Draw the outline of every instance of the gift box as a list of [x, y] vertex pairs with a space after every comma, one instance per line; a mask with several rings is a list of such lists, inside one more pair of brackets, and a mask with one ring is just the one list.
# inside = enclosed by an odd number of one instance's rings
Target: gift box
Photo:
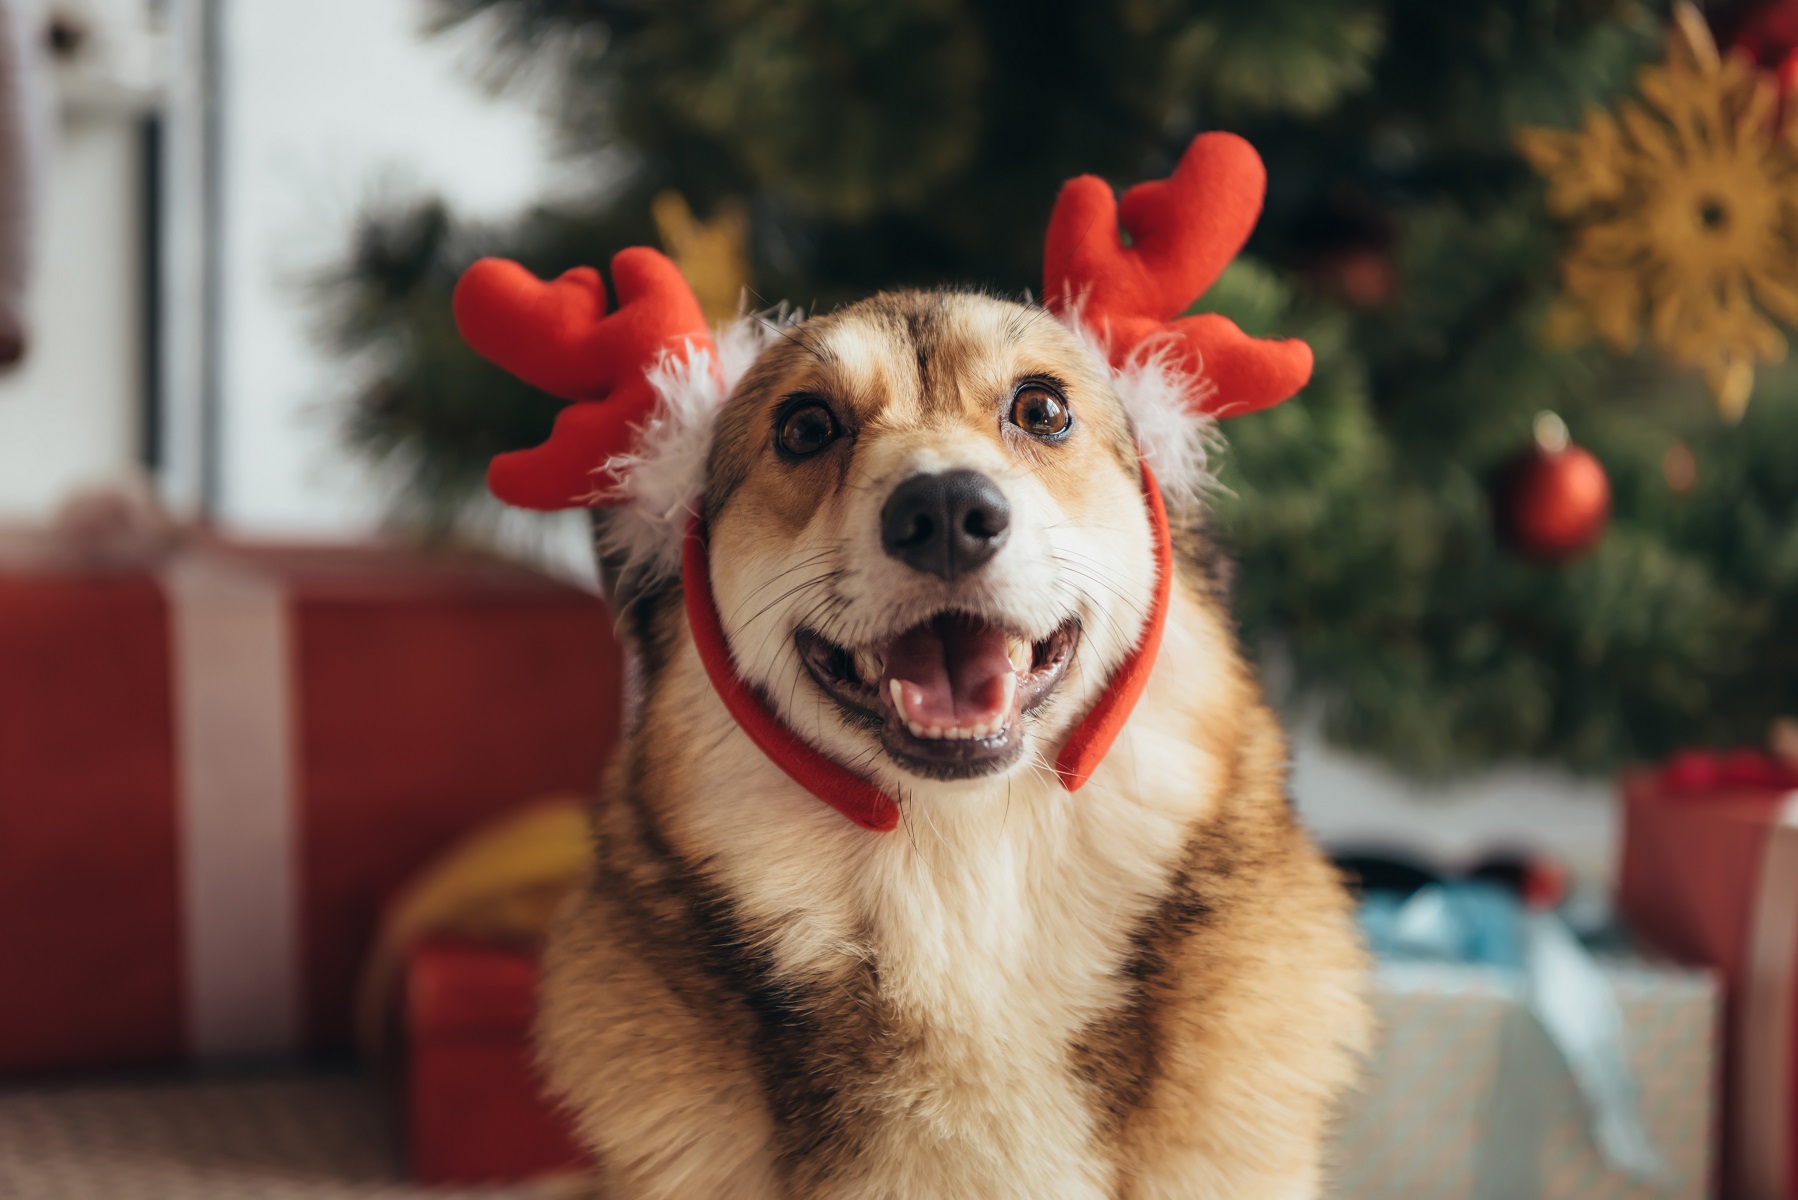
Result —
[[405, 1115], [408, 1169], [414, 1181], [429, 1185], [471, 1185], [513, 1182], [550, 1174], [582, 1172], [589, 1162], [576, 1146], [567, 1119], [543, 1097], [541, 1077], [533, 1061], [530, 1033], [536, 1010], [538, 963], [532, 950], [471, 940], [436, 938], [421, 943], [408, 954], [405, 971], [406, 1096]]
[[1384, 962], [1377, 971], [1374, 999], [1380, 1037], [1363, 1086], [1343, 1103], [1328, 1167], [1335, 1200], [1697, 1200], [1712, 1194], [1713, 1091], [1717, 987], [1707, 972], [1635, 962], [1600, 963], [1622, 1015], [1624, 1045], [1638, 1083], [1637, 1113], [1661, 1164], [1651, 1178], [1636, 1177], [1609, 1164], [1594, 1135], [1593, 1115], [1566, 1062], [1527, 1003], [1524, 982], [1515, 970], [1461, 963]]
[[[1369, 940], [1387, 952], [1508, 959], [1510, 966], [1441, 961], [1383, 961], [1376, 977], [1375, 1004], [1383, 1033], [1366, 1081], [1341, 1104], [1328, 1166], [1338, 1200], [1695, 1200], [1712, 1194], [1719, 989], [1709, 971], [1592, 957], [1556, 918], [1477, 886], [1432, 887], [1387, 903], [1365, 901]], [[413, 1178], [428, 1185], [513, 1182], [581, 1167], [566, 1117], [544, 1098], [532, 1051], [537, 975], [535, 941], [517, 939], [541, 920], [497, 920], [502, 880], [571, 886], [570, 862], [551, 859], [520, 872], [532, 844], [563, 841], [573, 815], [551, 807], [480, 830], [427, 873], [396, 909], [435, 910], [453, 927], [511, 927], [514, 940], [429, 932], [408, 943], [400, 991], [407, 1088], [403, 1098]], [[397, 910], [390, 923], [418, 928], [416, 914]]]
[[[1334, 1200], [1699, 1200], [1712, 1194], [1717, 987], [1709, 973], [1638, 963], [1612, 963], [1605, 968], [1625, 1017], [1627, 1048], [1642, 1085], [1640, 1113], [1663, 1162], [1659, 1176], [1637, 1180], [1609, 1165], [1593, 1140], [1590, 1115], [1563, 1062], [1525, 1005], [1515, 973], [1486, 966], [1387, 963], [1377, 974], [1375, 1000], [1382, 1039], [1363, 1086], [1344, 1102], [1329, 1160]], [[530, 1044], [538, 975], [532, 950], [470, 940], [438, 938], [420, 943], [408, 957], [406, 970], [407, 1142], [412, 1178], [426, 1184], [501, 1183], [582, 1169], [586, 1160], [574, 1146], [567, 1119], [543, 1095]]]
[[546, 1101], [533, 1056], [532, 1030], [537, 1006], [538, 954], [554, 915], [587, 875], [592, 862], [586, 801], [567, 796], [510, 813], [471, 830], [421, 871], [391, 900], [365, 972], [359, 1005], [360, 1036], [365, 1058], [394, 1090], [411, 1178], [428, 1186], [509, 1183], [587, 1169], [565, 1118]]
[[1683, 754], [1660, 769], [1634, 772], [1623, 779], [1624, 839], [1619, 881], [1619, 907], [1638, 935], [1658, 949], [1681, 960], [1713, 966], [1725, 983], [1728, 1049], [1724, 1091], [1724, 1194], [1734, 1200], [1794, 1200], [1798, 1193], [1798, 986], [1793, 978], [1798, 955], [1798, 773], [1764, 756], [1749, 753], [1724, 756]]
[[471, 825], [550, 792], [590, 789], [616, 732], [621, 664], [604, 603], [582, 590], [486, 557], [380, 548], [247, 546], [189, 535], [132, 563], [103, 565], [77, 553], [0, 553], [0, 980], [0, 1073], [339, 1050], [350, 1042], [352, 995], [378, 916], [393, 890]]

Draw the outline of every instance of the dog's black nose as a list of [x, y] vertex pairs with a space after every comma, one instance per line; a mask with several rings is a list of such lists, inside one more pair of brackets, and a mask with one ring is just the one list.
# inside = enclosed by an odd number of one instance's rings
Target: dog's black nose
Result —
[[1010, 523], [1010, 506], [994, 481], [974, 470], [963, 470], [917, 475], [896, 487], [882, 511], [883, 543], [887, 553], [916, 569], [950, 580], [975, 571], [995, 555], [1006, 539]]

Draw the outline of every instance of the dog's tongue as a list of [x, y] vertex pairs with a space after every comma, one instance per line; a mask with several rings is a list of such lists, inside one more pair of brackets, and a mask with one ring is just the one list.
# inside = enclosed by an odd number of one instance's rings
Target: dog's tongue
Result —
[[1007, 654], [1006, 636], [1001, 630], [975, 617], [949, 613], [901, 634], [886, 650], [886, 677], [900, 682], [905, 694], [904, 716], [919, 724], [941, 727], [969, 727], [1007, 723], [1014, 690], [1010, 682], [1015, 670]]

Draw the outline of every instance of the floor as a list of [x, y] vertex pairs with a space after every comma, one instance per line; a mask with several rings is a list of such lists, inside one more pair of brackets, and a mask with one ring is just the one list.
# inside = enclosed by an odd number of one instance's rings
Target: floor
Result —
[[11, 1200], [411, 1200], [550, 1200], [571, 1195], [569, 1188], [456, 1191], [418, 1189], [404, 1184], [383, 1108], [373, 1088], [349, 1076], [294, 1076], [173, 1082], [159, 1081], [0, 1089], [0, 1197]]

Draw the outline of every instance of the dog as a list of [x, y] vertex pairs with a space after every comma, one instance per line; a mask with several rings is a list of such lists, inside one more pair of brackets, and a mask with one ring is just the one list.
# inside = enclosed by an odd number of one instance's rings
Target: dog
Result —
[[1204, 525], [1201, 495], [1169, 493], [1171, 573], [1153, 668], [1110, 750], [1077, 792], [1056, 775], [1056, 750], [1100, 700], [1155, 621], [1158, 542], [1134, 421], [1091, 341], [1041, 307], [971, 292], [891, 292], [778, 330], [728, 394], [703, 457], [703, 519], [714, 604], [736, 673], [804, 745], [897, 798], [898, 829], [873, 833], [833, 811], [758, 748], [707, 675], [675, 576], [621, 583], [615, 597], [636, 667], [636, 716], [605, 777], [592, 822], [598, 866], [549, 937], [539, 1019], [540, 1061], [615, 1197], [625, 1200], [1304, 1199], [1320, 1195], [1331, 1107], [1354, 1077], [1368, 1034], [1364, 960], [1344, 886], [1296, 819], [1286, 793], [1287, 743], [1237, 643], [1229, 609], [1227, 559]]

